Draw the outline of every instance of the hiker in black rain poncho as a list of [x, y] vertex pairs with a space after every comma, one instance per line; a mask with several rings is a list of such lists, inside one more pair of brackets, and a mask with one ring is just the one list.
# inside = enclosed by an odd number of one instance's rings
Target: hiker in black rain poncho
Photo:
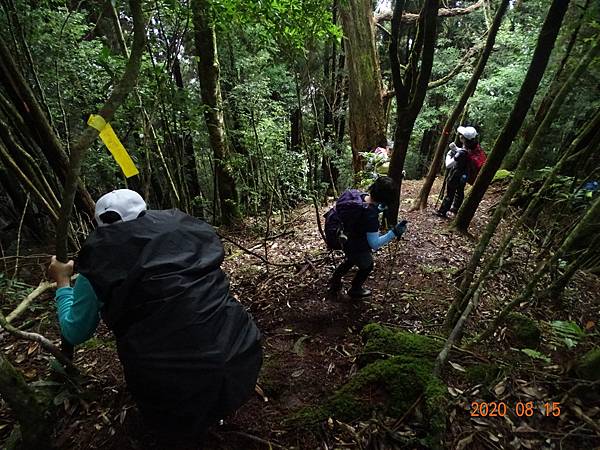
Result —
[[74, 261], [62, 265], [54, 257], [48, 273], [57, 283], [56, 299], [61, 330], [65, 339], [75, 346], [92, 337], [101, 316], [114, 333], [128, 388], [149, 425], [160, 430], [202, 433], [208, 426], [241, 406], [252, 395], [262, 360], [260, 334], [249, 314], [229, 293], [229, 282], [220, 267], [224, 257], [222, 242], [209, 224], [176, 210], [147, 210], [143, 198], [133, 190], [121, 189], [104, 195], [97, 201], [95, 219], [98, 226], [85, 241], [77, 260], [78, 277], [73, 288], [69, 284]]
[[347, 190], [338, 199], [335, 206], [325, 214], [325, 230], [327, 244], [330, 249], [343, 249], [346, 258], [335, 270], [330, 280], [327, 294], [328, 298], [336, 298], [342, 287], [342, 277], [355, 265], [358, 269], [352, 281], [351, 287], [348, 291], [348, 295], [353, 298], [362, 298], [370, 295], [371, 291], [363, 287], [374, 266], [372, 252], [387, 244], [395, 238], [400, 238], [406, 230], [406, 221], [402, 221], [385, 234], [379, 235], [379, 213], [385, 210], [389, 204], [399, 197], [393, 181], [390, 177], [384, 176], [378, 178], [369, 189], [368, 194], [357, 190]]

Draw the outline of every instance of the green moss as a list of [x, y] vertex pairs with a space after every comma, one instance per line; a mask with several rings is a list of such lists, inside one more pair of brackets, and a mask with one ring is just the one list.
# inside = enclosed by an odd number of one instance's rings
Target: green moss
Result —
[[582, 378], [590, 380], [595, 381], [600, 379], [600, 347], [595, 347], [586, 353], [579, 361], [577, 365], [576, 370], [577, 374]]
[[288, 425], [310, 426], [332, 417], [345, 421], [351, 421], [369, 418], [374, 410], [391, 417], [401, 417], [423, 393], [424, 400], [421, 404], [429, 434], [427, 440], [429, 448], [437, 448], [446, 427], [446, 386], [437, 378], [432, 375], [434, 359], [441, 348], [441, 343], [428, 337], [404, 332], [395, 332], [379, 325], [371, 324], [364, 328], [362, 334], [366, 340], [365, 351], [376, 359], [358, 371], [349, 381], [332, 395], [321, 406], [303, 408], [288, 419]]
[[434, 360], [443, 347], [443, 341], [436, 340], [422, 335], [401, 331], [394, 331], [382, 326], [378, 324], [369, 324], [363, 328], [362, 333], [363, 338], [366, 342], [364, 349], [364, 353], [369, 354], [378, 355], [407, 355]]
[[94, 336], [82, 344], [80, 346], [88, 350], [90, 350], [99, 348], [103, 348], [116, 349], [116, 343], [114, 339], [106, 340], [102, 339]]
[[470, 383], [475, 384], [480, 384], [489, 385], [495, 381], [500, 373], [500, 370], [498, 366], [494, 364], [480, 364], [472, 366], [466, 368], [465, 377]]
[[518, 345], [525, 348], [535, 348], [540, 344], [541, 334], [537, 322], [519, 313], [510, 313], [507, 318], [507, 324], [512, 336], [515, 345]]

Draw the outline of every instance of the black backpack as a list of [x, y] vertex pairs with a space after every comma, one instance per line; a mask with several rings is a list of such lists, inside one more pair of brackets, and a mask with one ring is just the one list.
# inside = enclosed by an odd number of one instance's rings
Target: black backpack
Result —
[[355, 189], [351, 189], [345, 191], [338, 199], [335, 205], [324, 215], [325, 221], [325, 240], [328, 248], [332, 250], [341, 250], [348, 239], [348, 235], [361, 217], [368, 205], [363, 200], [364, 193]]

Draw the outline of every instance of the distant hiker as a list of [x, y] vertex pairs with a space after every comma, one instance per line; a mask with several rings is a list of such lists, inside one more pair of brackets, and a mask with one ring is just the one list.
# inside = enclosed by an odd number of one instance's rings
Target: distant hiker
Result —
[[206, 223], [177, 210], [146, 210], [146, 204], [140, 195], [131, 190], [121, 189], [102, 196], [95, 205], [96, 229], [88, 236], [77, 258], [78, 277], [72, 289], [69, 278], [73, 272], [73, 261], [63, 265], [53, 257], [48, 272], [58, 286], [56, 297], [60, 327], [63, 335], [74, 346], [92, 337], [101, 317], [114, 334], [127, 385], [143, 416], [151, 427], [196, 435], [246, 402], [253, 392], [262, 360], [260, 333], [249, 314], [229, 293], [229, 283], [220, 266], [224, 258], [223, 246], [213, 228]]
[[446, 180], [446, 194], [440, 208], [435, 213], [442, 217], [447, 217], [447, 212], [457, 213], [464, 199], [464, 190], [467, 182], [473, 183], [480, 168], [485, 161], [485, 155], [481, 149], [477, 141], [478, 134], [474, 127], [461, 127], [457, 129], [462, 147], [458, 147], [453, 143], [450, 144], [450, 148], [446, 156], [445, 163], [447, 171]]
[[372, 252], [387, 244], [394, 238], [400, 238], [406, 230], [406, 221], [402, 221], [384, 235], [379, 234], [380, 224], [378, 214], [383, 211], [397, 198], [397, 192], [393, 180], [389, 177], [385, 176], [377, 179], [371, 186], [368, 193], [364, 193], [357, 190], [347, 190], [341, 195], [332, 209], [325, 214], [326, 221], [325, 225], [327, 245], [333, 249], [343, 249], [345, 256], [344, 261], [336, 268], [330, 281], [327, 294], [329, 298], [336, 297], [342, 288], [342, 278], [352, 267], [357, 266], [358, 270], [347, 294], [354, 299], [369, 296], [372, 292], [362, 286], [374, 267]]

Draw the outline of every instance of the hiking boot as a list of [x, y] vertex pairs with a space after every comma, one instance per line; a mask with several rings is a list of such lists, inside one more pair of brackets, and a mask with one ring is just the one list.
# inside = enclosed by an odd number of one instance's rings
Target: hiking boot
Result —
[[352, 287], [349, 291], [348, 289], [348, 295], [352, 298], [362, 298], [367, 297], [371, 295], [371, 290], [362, 287], [358, 288], [356, 288]]
[[441, 217], [446, 219], [448, 218], [447, 214], [438, 210], [436, 210], [435, 213], [436, 216]]

